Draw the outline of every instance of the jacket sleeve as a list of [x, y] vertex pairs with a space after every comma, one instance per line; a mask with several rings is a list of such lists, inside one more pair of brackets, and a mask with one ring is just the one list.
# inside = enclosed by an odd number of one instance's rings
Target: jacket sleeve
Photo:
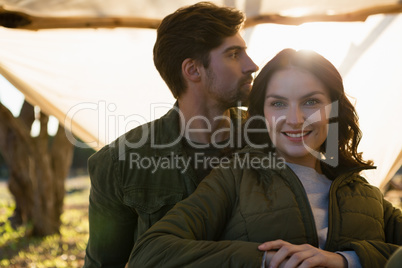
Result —
[[192, 195], [179, 203], [163, 218], [149, 229], [137, 242], [132, 252], [129, 263], [130, 267], [260, 267], [263, 253], [257, 249], [258, 243], [242, 241], [218, 241], [235, 206], [237, 196], [236, 185], [231, 171], [227, 169], [214, 170], [200, 184]]
[[351, 243], [351, 247], [355, 250], [359, 257], [362, 267], [384, 267], [387, 261], [390, 257], [402, 244], [402, 217], [401, 210], [392, 206], [392, 204], [384, 199], [383, 201], [384, 213], [384, 221], [385, 241], [373, 241], [369, 240], [365, 241], [356, 241]]
[[89, 201], [89, 238], [86, 253], [84, 267], [120, 267], [124, 268], [129, 257], [132, 248], [134, 244], [134, 232], [137, 220], [132, 210], [123, 204], [118, 169], [116, 161], [113, 161], [109, 147], [105, 147], [90, 158], [88, 162], [88, 168], [91, 181], [91, 185]]

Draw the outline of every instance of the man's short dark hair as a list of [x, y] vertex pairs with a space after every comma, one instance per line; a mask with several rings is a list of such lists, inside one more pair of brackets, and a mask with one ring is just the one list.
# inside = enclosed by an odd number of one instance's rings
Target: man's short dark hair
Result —
[[181, 72], [182, 63], [185, 59], [190, 58], [200, 62], [207, 68], [209, 65], [209, 54], [211, 50], [221, 45], [226, 37], [234, 36], [241, 28], [245, 19], [243, 13], [238, 10], [227, 7], [220, 7], [212, 3], [206, 2], [202, 2], [189, 6], [181, 8], [164, 18], [158, 28], [157, 33], [157, 39], [153, 49], [154, 63], [161, 76], [169, 87], [174, 97], [177, 98], [185, 91], [186, 85]]

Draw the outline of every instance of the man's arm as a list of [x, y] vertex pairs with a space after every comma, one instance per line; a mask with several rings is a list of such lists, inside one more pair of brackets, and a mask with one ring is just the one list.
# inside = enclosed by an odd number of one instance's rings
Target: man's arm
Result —
[[[129, 264], [133, 267], [238, 267], [258, 267], [262, 260], [263, 253], [257, 249], [258, 242], [219, 240], [223, 230], [235, 204], [237, 195], [235, 181], [230, 171], [221, 169], [212, 171], [210, 175], [202, 181], [194, 193], [186, 199], [176, 204], [161, 220], [156, 223], [137, 241], [130, 258]], [[221, 173], [226, 171], [226, 176]]]
[[129, 257], [132, 248], [134, 244], [134, 234], [137, 222], [137, 216], [134, 211], [122, 203], [122, 190], [120, 184], [118, 167], [116, 161], [113, 161], [109, 147], [106, 147], [91, 157], [88, 162], [88, 168], [91, 180], [91, 187], [89, 201], [89, 239], [86, 251], [85, 263], [84, 267], [124, 267]]

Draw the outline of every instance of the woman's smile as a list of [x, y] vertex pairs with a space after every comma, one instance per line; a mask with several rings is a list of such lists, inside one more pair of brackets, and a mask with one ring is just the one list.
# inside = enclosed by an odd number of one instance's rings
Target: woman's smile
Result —
[[267, 87], [264, 108], [264, 112], [270, 137], [279, 155], [285, 158], [286, 161], [296, 163], [306, 163], [307, 159], [313, 166], [317, 160], [311, 153], [312, 150], [318, 152], [325, 141], [327, 137], [328, 127], [328, 121], [325, 110], [326, 107], [331, 104], [330, 98], [326, 88], [323, 85], [314, 75], [296, 68], [289, 68], [277, 72], [273, 75], [270, 82]]

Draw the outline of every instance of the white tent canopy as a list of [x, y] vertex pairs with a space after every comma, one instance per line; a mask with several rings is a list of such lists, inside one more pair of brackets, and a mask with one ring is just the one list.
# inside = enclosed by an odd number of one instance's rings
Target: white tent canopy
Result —
[[[46, 113], [54, 116], [77, 136], [93, 147], [98, 149], [133, 127], [159, 117], [175, 102], [153, 65], [152, 50], [156, 35], [155, 29], [161, 19], [181, 6], [198, 2], [181, 0], [168, 1], [162, 0], [151, 1], [129, 0], [112, 1], [90, 0], [83, 1], [37, 0], [0, 0], [0, 34], [0, 73], [25, 95], [28, 101], [38, 106]], [[233, 0], [229, 1], [212, 1], [220, 5], [232, 6], [244, 11], [248, 17], [243, 35], [248, 44], [249, 55], [260, 66], [285, 47], [313, 49], [325, 56], [338, 67], [344, 78], [346, 91], [355, 105], [359, 115], [363, 138], [359, 149], [364, 152], [364, 158], [375, 160], [377, 171], [369, 171], [365, 175], [372, 184], [383, 187], [401, 165], [402, 157], [402, 122], [399, 118], [402, 113], [402, 14], [402, 4], [396, 1], [372, 0], [330, 0], [326, 1], [310, 0], [293, 1]]]

